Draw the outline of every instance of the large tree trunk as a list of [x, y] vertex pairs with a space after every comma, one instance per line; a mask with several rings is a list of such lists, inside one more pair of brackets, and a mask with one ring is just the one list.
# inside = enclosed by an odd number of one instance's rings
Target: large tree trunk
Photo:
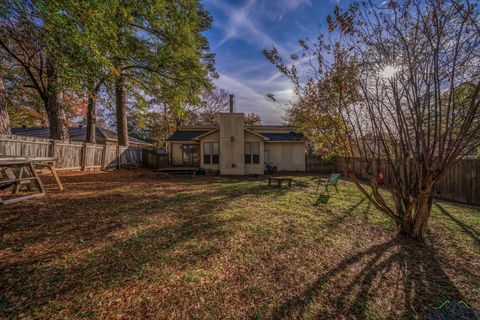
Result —
[[86, 138], [87, 142], [92, 143], [96, 143], [96, 106], [98, 93], [102, 82], [101, 81], [94, 87], [89, 89], [88, 95], [87, 110], [87, 134]]
[[88, 95], [87, 112], [87, 130], [86, 141], [90, 143], [96, 143], [96, 97], [93, 93], [89, 93]]
[[7, 108], [7, 95], [2, 77], [0, 73], [0, 134], [11, 134], [10, 123], [9, 116]]
[[427, 228], [431, 210], [433, 202], [433, 195], [428, 194], [423, 197], [419, 198], [415, 203], [410, 204], [403, 214], [403, 221], [399, 225], [399, 231], [404, 234], [414, 239], [420, 240], [424, 240]]
[[116, 108], [117, 130], [117, 134], [118, 144], [124, 146], [128, 146], [129, 141], [128, 136], [127, 117], [126, 94], [125, 81], [125, 77], [122, 73], [117, 79], [115, 84], [116, 102]]
[[54, 139], [63, 140], [69, 140], [69, 133], [66, 124], [67, 123], [65, 111], [63, 107], [60, 95], [60, 85], [56, 68], [53, 62], [49, 59], [47, 59], [47, 92], [46, 111], [48, 119], [49, 124], [50, 138]]

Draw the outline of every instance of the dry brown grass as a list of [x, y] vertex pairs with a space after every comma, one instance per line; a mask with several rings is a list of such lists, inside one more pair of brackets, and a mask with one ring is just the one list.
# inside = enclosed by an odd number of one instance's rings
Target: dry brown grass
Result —
[[268, 186], [260, 179], [230, 179], [214, 177], [198, 177], [194, 179], [156, 179], [154, 174], [143, 170], [121, 170], [120, 172], [64, 174], [62, 178], [66, 187], [64, 192], [50, 191], [47, 197], [0, 208], [0, 317], [34, 319], [121, 318], [125, 319], [314, 318], [351, 319], [406, 318], [424, 317], [445, 300], [463, 300], [476, 307], [480, 306], [480, 209], [440, 202], [435, 206], [427, 241], [423, 244], [410, 241], [399, 236], [389, 220], [374, 210], [349, 182], [341, 181], [338, 193], [318, 196], [309, 176], [295, 176], [296, 187], [280, 189]]

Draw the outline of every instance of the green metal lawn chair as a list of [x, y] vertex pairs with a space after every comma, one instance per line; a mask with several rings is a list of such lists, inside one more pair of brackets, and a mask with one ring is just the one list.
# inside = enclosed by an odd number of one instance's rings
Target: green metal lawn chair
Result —
[[338, 192], [337, 183], [339, 179], [341, 174], [339, 173], [332, 173], [328, 179], [321, 178], [318, 180], [317, 187], [317, 192], [320, 185], [323, 185], [325, 188], [328, 194], [328, 186], [334, 186], [337, 192]]

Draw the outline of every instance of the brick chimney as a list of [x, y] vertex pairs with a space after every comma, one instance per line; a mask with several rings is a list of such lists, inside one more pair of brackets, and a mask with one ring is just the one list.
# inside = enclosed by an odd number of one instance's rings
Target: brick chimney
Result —
[[230, 113], [233, 113], [234, 111], [234, 96], [235, 95], [231, 94], [229, 96], [229, 103], [230, 109]]

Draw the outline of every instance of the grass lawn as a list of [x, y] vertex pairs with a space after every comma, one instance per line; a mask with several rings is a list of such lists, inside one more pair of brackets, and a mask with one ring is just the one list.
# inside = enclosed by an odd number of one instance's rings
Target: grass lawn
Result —
[[45, 198], [0, 207], [0, 318], [54, 319], [105, 318], [140, 319], [226, 319], [302, 318], [343, 319], [424, 318], [445, 300], [462, 300], [480, 309], [480, 209], [439, 201], [435, 203], [426, 242], [422, 244], [399, 237], [391, 221], [374, 209], [349, 181], [339, 181], [339, 194], [333, 190], [329, 196], [317, 194], [311, 176], [295, 176], [295, 186], [288, 188], [268, 187], [262, 179], [232, 179], [213, 177], [158, 179], [154, 173], [142, 170], [123, 170], [110, 173], [72, 173], [62, 177], [66, 190], [62, 192], [51, 191]]

